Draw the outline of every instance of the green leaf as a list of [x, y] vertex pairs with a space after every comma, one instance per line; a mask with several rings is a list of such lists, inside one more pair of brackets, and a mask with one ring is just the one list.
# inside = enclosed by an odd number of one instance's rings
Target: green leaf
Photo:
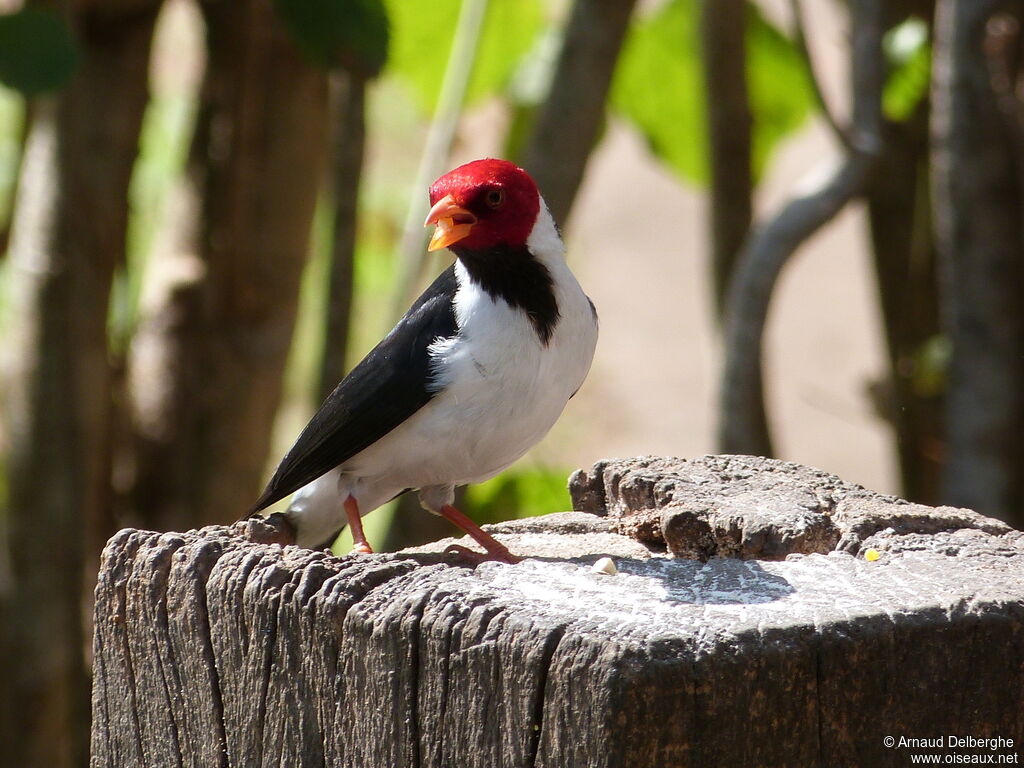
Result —
[[[634, 23], [627, 37], [612, 84], [611, 107], [631, 123], [644, 135], [653, 153], [684, 178], [695, 183], [708, 182], [708, 155], [698, 21], [699, 8], [696, 0], [669, 0], [652, 14]], [[753, 173], [759, 177], [778, 142], [801, 125], [812, 107], [812, 97], [802, 61], [791, 42], [751, 4], [747, 21], [747, 63], [748, 85], [754, 122], [752, 139]]]
[[0, 82], [29, 96], [57, 89], [69, 82], [77, 63], [77, 52], [72, 32], [66, 20], [52, 11], [30, 5], [12, 14], [0, 15]]
[[702, 79], [698, 55], [697, 3], [692, 0], [671, 0], [653, 14], [634, 23], [627, 35], [614, 76], [611, 92], [611, 104], [614, 110], [634, 125], [646, 139], [652, 153], [689, 181], [704, 183], [707, 179], [707, 154]]
[[[433, 0], [426, 2], [407, 0], [387, 0], [392, 26], [392, 49], [388, 70], [403, 80], [410, 86], [421, 108], [430, 114], [434, 111], [447, 64], [460, 11], [461, 0]], [[490, 0], [483, 25], [474, 68], [467, 90], [466, 103], [470, 104], [502, 91], [512, 76], [520, 59], [530, 51], [534, 40], [543, 26], [543, 7], [540, 0]]]
[[897, 122], [904, 121], [910, 117], [927, 94], [931, 77], [931, 48], [928, 37], [928, 25], [921, 19], [911, 17], [885, 34], [883, 46], [889, 68], [889, 72], [883, 93], [883, 111], [886, 117]]
[[387, 59], [389, 42], [388, 15], [382, 0], [273, 0], [276, 10], [298, 47], [315, 63], [326, 68], [342, 67], [366, 77], [373, 77], [380, 73]]

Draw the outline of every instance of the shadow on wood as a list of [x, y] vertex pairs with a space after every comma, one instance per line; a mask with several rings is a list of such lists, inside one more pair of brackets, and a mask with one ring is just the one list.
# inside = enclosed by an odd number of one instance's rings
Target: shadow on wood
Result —
[[[513, 551], [532, 558], [516, 566], [488, 563], [472, 570], [444, 563], [443, 542], [403, 554], [346, 556], [250, 542], [241, 527], [161, 534], [125, 529], [107, 544], [97, 590], [92, 765], [487, 766], [610, 766], [906, 765], [909, 750], [884, 747], [885, 736], [919, 738], [948, 734], [1024, 739], [1024, 534], [964, 510], [924, 507], [876, 495], [823, 473], [783, 462], [743, 457], [706, 457], [698, 460], [640, 459], [601, 463], [571, 480], [576, 511], [491, 527]], [[618, 574], [595, 573], [590, 566], [603, 553], [615, 558]], [[863, 556], [870, 547], [882, 555], [873, 563]]]

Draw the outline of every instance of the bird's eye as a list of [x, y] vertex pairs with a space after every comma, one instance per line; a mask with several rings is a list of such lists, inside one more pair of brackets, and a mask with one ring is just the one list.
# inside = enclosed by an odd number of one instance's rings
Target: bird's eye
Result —
[[490, 189], [485, 196], [485, 201], [488, 206], [493, 209], [498, 209], [505, 203], [505, 193], [503, 189]]

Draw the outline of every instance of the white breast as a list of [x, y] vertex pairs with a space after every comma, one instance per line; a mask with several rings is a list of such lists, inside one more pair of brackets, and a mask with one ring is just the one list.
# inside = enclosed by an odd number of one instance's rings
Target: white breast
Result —
[[575, 281], [563, 290], [558, 302], [562, 316], [545, 346], [525, 313], [481, 291], [457, 265], [462, 283], [457, 299], [457, 314], [461, 328], [459, 336], [435, 344], [437, 382], [443, 389], [429, 410], [452, 424], [459, 424], [460, 439], [454, 437], [450, 446], [464, 468], [457, 482], [476, 482], [496, 474], [528, 450], [548, 432], [588, 372], [596, 338], [596, 328], [588, 303]]

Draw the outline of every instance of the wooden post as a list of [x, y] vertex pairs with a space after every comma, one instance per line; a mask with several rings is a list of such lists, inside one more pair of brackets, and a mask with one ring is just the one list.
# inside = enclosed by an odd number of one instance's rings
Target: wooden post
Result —
[[[965, 510], [930, 508], [871, 493], [829, 475], [782, 462], [744, 457], [707, 457], [698, 460], [644, 459], [601, 463], [571, 480], [575, 506], [588, 510], [517, 521], [492, 528], [514, 552], [532, 557], [517, 566], [487, 563], [474, 570], [447, 564], [442, 543], [415, 552], [345, 557], [248, 541], [241, 530], [213, 527], [181, 534], [123, 530], [107, 544], [97, 589], [92, 766], [111, 766], [587, 766], [768, 766], [907, 765], [915, 751], [897, 740], [959, 737], [1012, 739], [1014, 746], [980, 752], [1014, 755], [1024, 741], [1024, 534]], [[613, 556], [618, 573], [598, 573], [590, 566], [601, 555]]]

